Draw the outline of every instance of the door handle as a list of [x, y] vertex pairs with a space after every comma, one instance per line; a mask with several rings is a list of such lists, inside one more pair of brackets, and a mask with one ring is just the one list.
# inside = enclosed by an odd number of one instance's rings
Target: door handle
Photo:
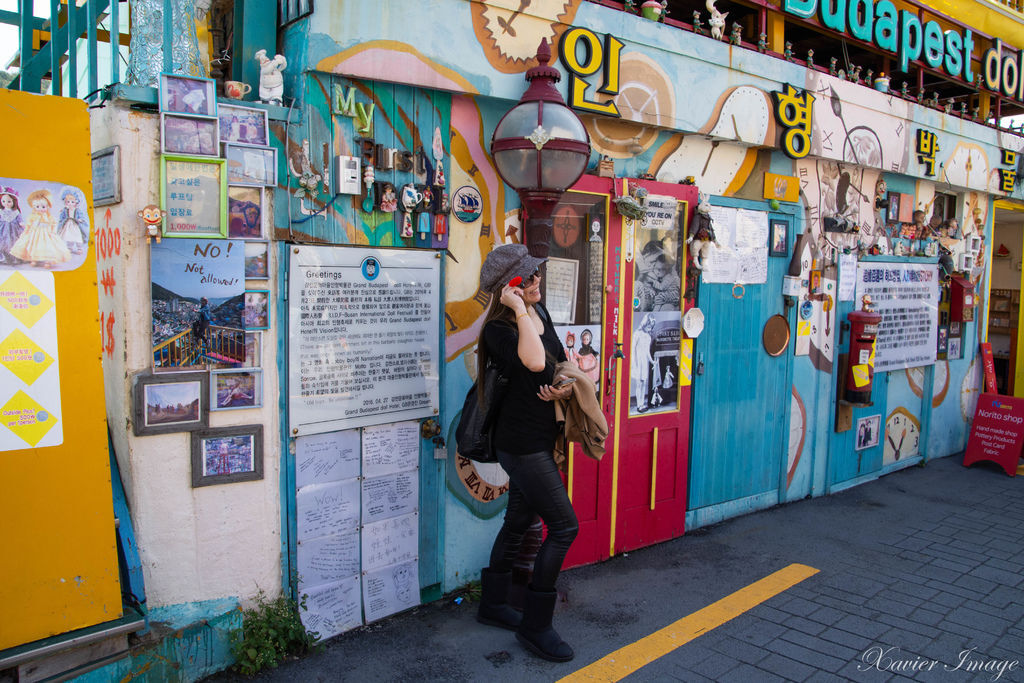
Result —
[[695, 370], [696, 375], [704, 375], [704, 355], [702, 352], [698, 353], [697, 364]]
[[607, 362], [605, 372], [605, 394], [607, 395], [611, 394], [612, 388], [612, 370], [614, 362], [625, 357], [622, 351], [622, 343], [615, 343], [615, 350]]

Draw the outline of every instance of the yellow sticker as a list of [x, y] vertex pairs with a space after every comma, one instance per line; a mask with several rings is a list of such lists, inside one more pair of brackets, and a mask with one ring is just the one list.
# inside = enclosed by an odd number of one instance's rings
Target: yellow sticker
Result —
[[683, 339], [681, 347], [680, 368], [679, 366], [680, 386], [687, 386], [691, 385], [692, 351], [693, 343], [693, 339]]
[[42, 407], [30, 396], [19, 389], [0, 409], [0, 423], [27, 443], [33, 447], [44, 437], [57, 422], [56, 418]]
[[811, 329], [811, 325], [810, 321], [798, 321], [797, 333], [798, 337], [810, 336]]
[[0, 286], [0, 306], [7, 310], [25, 326], [31, 328], [53, 307], [53, 303], [33, 284], [21, 273], [17, 271]]
[[856, 365], [852, 366], [852, 374], [855, 387], [859, 389], [867, 385], [870, 381], [870, 370], [868, 365], [865, 364], [861, 365]]
[[19, 329], [15, 329], [10, 335], [0, 343], [0, 363], [25, 383], [29, 385], [33, 384], [46, 369], [53, 363], [54, 359], [30, 338]]

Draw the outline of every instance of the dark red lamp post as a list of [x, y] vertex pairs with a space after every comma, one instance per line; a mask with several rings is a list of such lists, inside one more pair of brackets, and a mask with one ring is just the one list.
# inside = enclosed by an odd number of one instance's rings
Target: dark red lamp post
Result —
[[491, 143], [491, 150], [499, 174], [504, 181], [518, 192], [526, 213], [524, 230], [525, 242], [531, 254], [538, 257], [547, 257], [552, 229], [551, 214], [565, 190], [574, 184], [584, 172], [590, 155], [589, 135], [579, 118], [565, 103], [563, 98], [554, 85], [562, 78], [557, 69], [549, 66], [552, 51], [544, 39], [537, 52], [538, 65], [528, 70], [525, 77], [530, 84], [516, 106], [506, 113], [496, 126]]

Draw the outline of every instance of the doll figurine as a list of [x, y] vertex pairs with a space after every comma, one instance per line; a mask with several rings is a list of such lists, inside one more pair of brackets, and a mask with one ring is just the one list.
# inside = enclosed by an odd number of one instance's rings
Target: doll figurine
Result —
[[0, 187], [0, 263], [11, 263], [18, 260], [9, 254], [11, 248], [22, 234], [24, 230], [21, 213], [18, 201], [18, 194], [13, 187]]
[[36, 190], [28, 195], [27, 202], [33, 210], [26, 222], [26, 229], [10, 249], [10, 254], [23, 261], [29, 262], [34, 266], [52, 267], [71, 260], [71, 253], [57, 235], [57, 221], [50, 213], [53, 205], [52, 196], [48, 190]]
[[65, 187], [61, 192], [61, 197], [64, 208], [62, 208], [58, 218], [58, 235], [66, 244], [72, 254], [81, 254], [88, 242], [89, 236], [89, 219], [87, 213], [82, 207], [84, 201], [79, 190], [72, 187]]
[[281, 72], [287, 67], [287, 59], [281, 55], [275, 55], [272, 59], [268, 57], [265, 48], [256, 52], [254, 57], [259, 64], [260, 72], [259, 97], [263, 103], [281, 106], [282, 102], [284, 84]]

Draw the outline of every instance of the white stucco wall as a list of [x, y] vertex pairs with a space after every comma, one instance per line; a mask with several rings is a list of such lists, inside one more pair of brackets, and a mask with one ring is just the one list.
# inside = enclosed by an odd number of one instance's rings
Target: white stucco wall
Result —
[[[271, 328], [263, 332], [262, 356], [264, 405], [260, 408], [210, 412], [210, 427], [262, 423], [264, 431], [264, 476], [262, 480], [196, 488], [191, 487], [190, 438], [188, 432], [138, 437], [132, 434], [132, 375], [152, 368], [149, 246], [136, 211], [148, 204], [159, 204], [160, 159], [159, 114], [134, 111], [117, 103], [92, 111], [92, 150], [120, 144], [122, 203], [95, 209], [94, 218], [97, 231], [107, 228], [106, 210], [110, 210], [109, 230], [120, 232], [120, 253], [97, 261], [100, 281], [108, 268], [117, 284], [100, 290], [101, 313], [114, 312], [113, 348], [103, 356], [107, 413], [140, 551], [149, 608], [233, 596], [250, 600], [261, 587], [271, 596], [281, 592], [279, 476], [280, 454], [276, 341], [278, 322], [271, 311]], [[251, 283], [253, 289], [271, 288], [271, 302], [275, 301], [276, 255], [270, 248], [270, 280]]]

